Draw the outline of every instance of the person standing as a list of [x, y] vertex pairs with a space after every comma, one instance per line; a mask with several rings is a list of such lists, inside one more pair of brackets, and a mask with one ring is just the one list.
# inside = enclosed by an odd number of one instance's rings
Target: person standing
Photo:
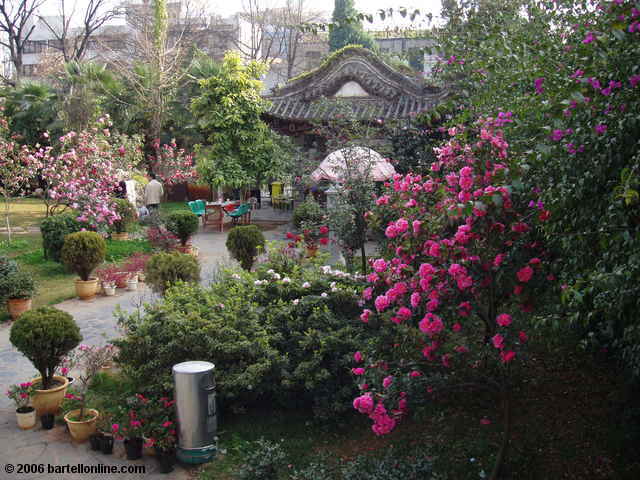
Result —
[[144, 195], [145, 197], [145, 204], [150, 214], [157, 213], [164, 191], [162, 184], [156, 179], [156, 173], [150, 173], [151, 180], [145, 187]]

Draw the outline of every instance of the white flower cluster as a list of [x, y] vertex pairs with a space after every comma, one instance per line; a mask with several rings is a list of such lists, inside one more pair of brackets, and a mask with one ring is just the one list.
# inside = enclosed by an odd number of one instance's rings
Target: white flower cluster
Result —
[[364, 275], [358, 274], [349, 274], [348, 272], [344, 272], [340, 270], [334, 269], [329, 265], [325, 265], [320, 268], [321, 272], [326, 275], [331, 275], [340, 278], [346, 278], [356, 280], [361, 280], [365, 278]]

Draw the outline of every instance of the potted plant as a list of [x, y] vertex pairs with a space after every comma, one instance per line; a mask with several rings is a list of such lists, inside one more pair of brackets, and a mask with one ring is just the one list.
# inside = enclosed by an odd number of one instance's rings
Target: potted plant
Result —
[[11, 386], [7, 392], [7, 396], [15, 402], [17, 423], [20, 429], [27, 430], [33, 428], [36, 423], [36, 412], [34, 407], [29, 405], [29, 401], [35, 390], [34, 386], [32, 382], [23, 383]]
[[42, 307], [26, 312], [19, 317], [12, 326], [10, 333], [10, 343], [29, 359], [41, 375], [31, 382], [40, 387], [32, 398], [32, 404], [35, 408], [38, 416], [42, 416], [56, 413], [63, 399], [68, 385], [67, 377], [55, 375], [55, 371], [67, 353], [77, 346], [82, 338], [79, 329], [72, 316], [67, 313], [52, 307]]
[[95, 232], [84, 231], [66, 235], [61, 254], [62, 261], [68, 268], [78, 274], [80, 278], [75, 281], [76, 291], [79, 297], [83, 300], [90, 300], [96, 295], [98, 279], [90, 277], [95, 268], [104, 261], [106, 253], [106, 244], [103, 238]]
[[169, 215], [167, 222], [167, 227], [169, 231], [179, 238], [181, 246], [177, 247], [179, 251], [183, 253], [192, 254], [193, 250], [189, 242], [192, 235], [197, 232], [199, 225], [199, 220], [198, 216], [191, 212], [185, 211], [178, 211]]
[[0, 298], [7, 298], [7, 309], [12, 319], [15, 320], [23, 313], [31, 308], [32, 304], [32, 298], [36, 291], [35, 283], [31, 274], [18, 268], [0, 278]]
[[137, 213], [133, 205], [128, 200], [117, 198], [114, 199], [116, 212], [119, 217], [119, 219], [113, 222], [111, 226], [112, 228], [111, 238], [114, 240], [128, 240], [128, 230], [130, 226], [137, 219]]
[[123, 272], [120, 272], [120, 268], [116, 265], [106, 265], [96, 270], [95, 273], [99, 281], [102, 285], [103, 291], [106, 296], [114, 296], [117, 285], [123, 275]]
[[144, 270], [146, 265], [150, 258], [150, 255], [140, 252], [136, 252], [130, 257], [126, 261], [123, 266], [124, 270], [128, 272], [131, 275], [137, 275], [137, 280], [143, 283], [145, 279]]
[[[97, 422], [97, 432], [90, 437], [90, 442], [94, 442], [95, 442], [97, 447], [96, 450], [100, 450], [104, 454], [108, 455], [113, 453], [114, 437], [111, 431], [112, 417], [110, 413], [106, 412], [101, 412]], [[94, 449], [93, 443], [90, 448]]]
[[301, 243], [306, 248], [307, 256], [310, 257], [316, 257], [319, 245], [327, 245], [329, 242], [328, 234], [330, 229], [325, 225], [319, 225], [312, 223], [302, 222], [302, 234], [301, 236], [288, 233], [287, 237], [297, 243]]
[[147, 445], [152, 446], [159, 464], [159, 469], [161, 473], [168, 473], [172, 471], [176, 460], [176, 447], [177, 435], [174, 411], [174, 401], [170, 401], [167, 397], [163, 397], [157, 400], [149, 402], [148, 414], [149, 422], [147, 430], [148, 439]]
[[136, 291], [138, 287], [138, 278], [137, 274], [130, 274], [127, 280], [127, 290], [130, 291]]
[[135, 460], [142, 457], [142, 451], [144, 442], [142, 437], [144, 433], [142, 419], [138, 415], [134, 409], [125, 409], [119, 416], [120, 422], [112, 424], [112, 432], [115, 438], [124, 439], [124, 443], [127, 459], [131, 460]]
[[71, 350], [62, 360], [58, 368], [59, 374], [66, 377], [68, 381], [68, 388], [71, 388], [75, 381], [75, 378], [69, 375], [72, 369], [76, 366], [77, 362], [75, 350]]
[[96, 432], [96, 424], [99, 414], [98, 410], [86, 408], [86, 394], [89, 386], [103, 365], [112, 361], [114, 352], [113, 347], [109, 345], [102, 347], [83, 345], [78, 346], [77, 359], [78, 364], [81, 368], [81, 372], [78, 376], [77, 388], [79, 389], [79, 408], [69, 411], [64, 417], [72, 437], [76, 442], [81, 443], [87, 440], [89, 436]]

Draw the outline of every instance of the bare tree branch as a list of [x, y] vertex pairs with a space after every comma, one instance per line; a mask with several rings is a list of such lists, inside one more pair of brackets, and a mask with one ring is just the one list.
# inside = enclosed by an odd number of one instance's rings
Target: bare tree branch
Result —
[[22, 74], [23, 56], [26, 42], [28, 41], [35, 28], [35, 22], [33, 21], [37, 11], [45, 0], [0, 0], [0, 32], [4, 32], [5, 37], [2, 43], [9, 51], [10, 57], [15, 69], [14, 79], [17, 82]]

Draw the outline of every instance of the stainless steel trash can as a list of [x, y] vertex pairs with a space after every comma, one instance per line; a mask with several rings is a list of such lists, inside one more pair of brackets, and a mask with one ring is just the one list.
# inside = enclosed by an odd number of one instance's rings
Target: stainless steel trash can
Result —
[[213, 372], [215, 367], [213, 363], [202, 361], [189, 361], [173, 365], [174, 394], [179, 430], [179, 439], [177, 453], [178, 459], [186, 463], [198, 464], [210, 461], [216, 453], [216, 447], [215, 438], [217, 430], [217, 418], [215, 384]]

